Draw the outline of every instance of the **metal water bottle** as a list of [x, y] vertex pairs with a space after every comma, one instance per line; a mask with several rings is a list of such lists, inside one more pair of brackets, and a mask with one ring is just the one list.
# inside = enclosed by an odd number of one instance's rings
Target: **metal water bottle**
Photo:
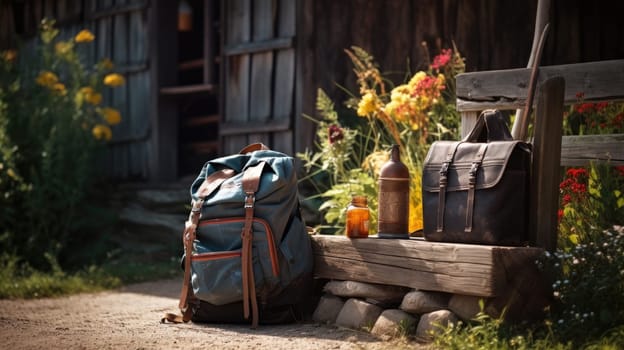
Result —
[[381, 169], [379, 178], [378, 207], [378, 238], [409, 238], [409, 169], [400, 161], [400, 150], [398, 145], [393, 145], [391, 149], [391, 155], [390, 159]]

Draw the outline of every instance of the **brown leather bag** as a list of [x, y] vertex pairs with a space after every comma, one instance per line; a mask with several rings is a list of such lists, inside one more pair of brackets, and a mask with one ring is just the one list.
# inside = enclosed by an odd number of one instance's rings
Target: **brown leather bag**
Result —
[[430, 241], [502, 245], [523, 245], [527, 240], [531, 146], [526, 142], [513, 140], [499, 110], [488, 110], [481, 113], [472, 132], [461, 141], [438, 141], [433, 143], [424, 162], [422, 181], [424, 233], [425, 238]]

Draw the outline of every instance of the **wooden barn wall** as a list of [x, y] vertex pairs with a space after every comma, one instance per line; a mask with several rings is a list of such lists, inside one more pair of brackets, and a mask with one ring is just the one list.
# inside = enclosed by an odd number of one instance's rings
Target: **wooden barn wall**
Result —
[[[438, 53], [437, 42], [443, 47], [449, 47], [454, 43], [466, 59], [467, 72], [525, 67], [529, 57], [532, 42], [537, 1], [461, 0], [391, 0], [379, 1], [357, 0], [304, 0], [299, 18], [304, 22], [300, 31], [305, 37], [302, 50], [307, 57], [304, 63], [312, 67], [304, 71], [307, 75], [301, 109], [303, 113], [313, 114], [316, 89], [323, 88], [339, 105], [347, 96], [336, 84], [357, 92], [351, 63], [343, 50], [353, 45], [361, 47], [373, 54], [382, 69], [396, 82], [401, 82], [407, 70], [414, 72], [427, 66], [427, 60], [422, 44], [426, 42], [432, 56]], [[621, 16], [624, 11], [624, 1], [608, 0], [587, 1], [577, 0], [551, 0], [551, 28], [542, 59], [542, 65], [562, 64], [624, 58], [624, 32], [621, 28]], [[314, 124], [304, 121], [297, 138], [301, 148], [312, 143]]]
[[[422, 41], [426, 42], [432, 55], [437, 53], [436, 42], [447, 48], [453, 41], [465, 57], [468, 71], [476, 71], [524, 67], [529, 58], [537, 1], [461, 0], [221, 0], [223, 5], [223, 54], [221, 116], [223, 153], [231, 153], [247, 142], [262, 141], [291, 154], [312, 145], [316, 125], [300, 117], [303, 113], [313, 115], [317, 88], [324, 88], [337, 103], [346, 97], [336, 83], [355, 91], [354, 77], [348, 58], [342, 50], [353, 45], [361, 46], [373, 54], [383, 69], [398, 83], [408, 70], [413, 72], [426, 65]], [[150, 97], [155, 91], [148, 58], [150, 42], [147, 31], [149, 19], [148, 6], [157, 2], [145, 0], [21, 0], [0, 2], [0, 49], [15, 46], [15, 36], [10, 33], [33, 34], [41, 18], [52, 17], [58, 20], [64, 37], [70, 36], [85, 25], [96, 34], [91, 60], [110, 57], [127, 80], [126, 85], [107, 94], [105, 102], [121, 110], [123, 122], [113, 128], [114, 136], [103, 170], [113, 177], [123, 179], [151, 179], [154, 175], [149, 173], [148, 161], [155, 152], [153, 140], [160, 127], [150, 120]], [[578, 0], [552, 0], [551, 29], [541, 64], [550, 65], [624, 58], [624, 35], [619, 18], [624, 11], [624, 1], [600, 0], [589, 2]]]

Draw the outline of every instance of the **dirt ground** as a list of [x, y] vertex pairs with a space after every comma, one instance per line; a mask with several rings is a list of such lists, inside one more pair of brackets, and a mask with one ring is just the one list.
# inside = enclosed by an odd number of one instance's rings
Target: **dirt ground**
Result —
[[165, 312], [176, 312], [180, 283], [178, 279], [130, 285], [119, 290], [92, 294], [82, 294], [59, 298], [50, 298], [34, 300], [0, 300], [0, 337], [3, 349], [195, 349], [211, 347], [215, 349], [364, 349], [423, 349], [428, 348], [415, 342], [397, 341], [381, 341], [364, 332], [339, 328], [334, 326], [309, 323], [275, 326], [262, 326], [254, 330], [244, 325], [166, 324], [161, 324], [160, 319]]

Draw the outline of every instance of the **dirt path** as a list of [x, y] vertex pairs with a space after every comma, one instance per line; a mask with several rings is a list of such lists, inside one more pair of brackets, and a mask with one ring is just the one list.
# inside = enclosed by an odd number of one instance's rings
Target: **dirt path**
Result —
[[280, 326], [262, 326], [254, 331], [247, 326], [233, 325], [160, 324], [160, 317], [166, 312], [176, 312], [179, 283], [178, 279], [133, 285], [114, 291], [91, 294], [83, 294], [60, 298], [32, 300], [0, 300], [0, 337], [4, 349], [195, 349], [211, 347], [215, 349], [370, 349], [424, 349], [416, 343], [394, 342], [383, 342], [366, 333], [309, 323]]

